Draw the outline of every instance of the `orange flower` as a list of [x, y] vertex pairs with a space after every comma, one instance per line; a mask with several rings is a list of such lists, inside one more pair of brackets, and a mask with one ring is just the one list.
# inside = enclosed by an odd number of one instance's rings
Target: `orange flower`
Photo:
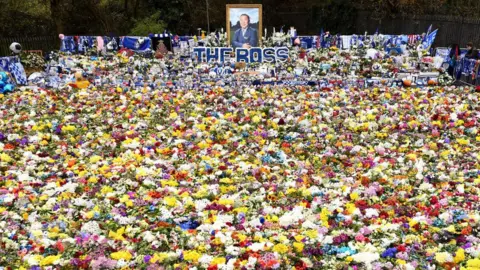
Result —
[[72, 160], [69, 160], [67, 165], [69, 166], [67, 167], [71, 167], [75, 165], [76, 164], [76, 160], [75, 159], [70, 159]]
[[468, 235], [472, 232], [472, 228], [469, 226], [465, 227], [463, 230], [462, 228], [461, 234], [464, 235]]
[[15, 146], [13, 144], [7, 143], [4, 148], [4, 150], [14, 150], [15, 148]]

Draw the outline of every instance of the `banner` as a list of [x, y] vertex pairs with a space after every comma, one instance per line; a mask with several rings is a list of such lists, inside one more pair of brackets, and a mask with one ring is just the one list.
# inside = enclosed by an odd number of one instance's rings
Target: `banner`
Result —
[[[283, 62], [287, 60], [289, 55], [289, 51], [287, 47], [271, 48], [265, 48], [255, 47], [250, 49], [242, 48], [235, 48], [235, 62], [255, 63], [264, 62]], [[232, 60], [230, 56], [231, 56], [234, 51], [234, 49], [230, 47], [194, 47], [193, 52], [192, 58], [196, 59], [200, 62], [227, 62]]]
[[134, 51], [145, 51], [151, 49], [151, 39], [147, 37], [123, 37], [121, 41], [122, 47], [130, 49]]
[[426, 49], [430, 49], [433, 44], [437, 34], [438, 30], [437, 28], [435, 31], [434, 29], [434, 31], [427, 35], [426, 39], [425, 43], [426, 41]]

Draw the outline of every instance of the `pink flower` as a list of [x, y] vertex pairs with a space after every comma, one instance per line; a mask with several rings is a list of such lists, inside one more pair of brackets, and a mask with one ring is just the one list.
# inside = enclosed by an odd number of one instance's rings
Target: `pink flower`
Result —
[[355, 236], [355, 240], [359, 242], [363, 242], [365, 239], [365, 237], [360, 233], [359, 233]]

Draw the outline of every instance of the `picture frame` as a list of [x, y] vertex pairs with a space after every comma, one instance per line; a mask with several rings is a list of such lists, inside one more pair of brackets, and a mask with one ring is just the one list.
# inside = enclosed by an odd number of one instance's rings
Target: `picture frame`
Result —
[[[262, 39], [262, 31], [263, 27], [262, 8], [262, 4], [226, 4], [226, 28], [229, 46], [236, 48], [241, 47], [260, 47]], [[248, 16], [248, 27], [241, 27], [245, 26], [245, 22]]]

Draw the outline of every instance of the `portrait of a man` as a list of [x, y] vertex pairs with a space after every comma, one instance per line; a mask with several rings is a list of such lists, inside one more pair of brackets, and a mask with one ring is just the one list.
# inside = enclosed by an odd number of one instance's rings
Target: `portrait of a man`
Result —
[[262, 24], [261, 17], [261, 5], [255, 5], [227, 5], [227, 32], [230, 41], [230, 45], [234, 48], [246, 48], [257, 47], [260, 45]]

